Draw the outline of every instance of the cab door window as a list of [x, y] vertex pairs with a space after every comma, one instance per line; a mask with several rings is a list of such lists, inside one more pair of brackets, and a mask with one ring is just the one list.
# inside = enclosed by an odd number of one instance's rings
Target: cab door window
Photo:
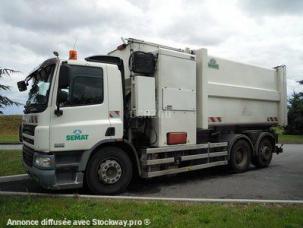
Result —
[[102, 68], [94, 67], [71, 65], [66, 64], [62, 70], [60, 70], [60, 74], [58, 96], [57, 101], [61, 106], [78, 106], [99, 104], [103, 103], [104, 97], [104, 93], [103, 72]]

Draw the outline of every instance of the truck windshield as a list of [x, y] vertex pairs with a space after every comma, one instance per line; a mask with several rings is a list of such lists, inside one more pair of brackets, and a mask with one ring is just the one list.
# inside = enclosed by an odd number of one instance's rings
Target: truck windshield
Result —
[[53, 74], [55, 68], [55, 64], [51, 64], [53, 65], [44, 66], [37, 69], [37, 70], [32, 73], [31, 88], [29, 92], [28, 99], [26, 103], [24, 113], [32, 113], [41, 112], [45, 110], [47, 106], [49, 94], [50, 87]]

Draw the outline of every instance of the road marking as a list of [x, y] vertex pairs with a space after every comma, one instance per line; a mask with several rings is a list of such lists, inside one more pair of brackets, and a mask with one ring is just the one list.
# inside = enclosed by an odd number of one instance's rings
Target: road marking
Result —
[[245, 204], [249, 203], [278, 204], [303, 204], [303, 200], [275, 200], [241, 199], [221, 199], [203, 198], [199, 199], [191, 198], [178, 198], [156, 197], [149, 197], [127, 196], [117, 196], [95, 195], [91, 195], [69, 194], [60, 194], [40, 193], [18, 192], [0, 191], [0, 195], [9, 196], [40, 196], [60, 198], [74, 198], [97, 199], [104, 199], [133, 200], [156, 201], [169, 201], [184, 202], [207, 203], [245, 203]]
[[2, 183], [16, 181], [26, 180], [29, 179], [29, 175], [27, 174], [22, 174], [18, 175], [14, 175], [6, 176], [1, 176], [0, 179], [0, 183]]

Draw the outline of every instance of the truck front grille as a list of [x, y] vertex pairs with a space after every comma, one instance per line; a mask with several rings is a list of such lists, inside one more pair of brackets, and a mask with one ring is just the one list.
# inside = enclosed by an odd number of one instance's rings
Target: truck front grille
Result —
[[34, 145], [34, 138], [36, 125], [23, 124], [22, 129], [22, 141], [25, 143], [27, 143], [31, 145]]
[[29, 138], [23, 137], [23, 141], [24, 141], [33, 145], [34, 145], [34, 140]]
[[36, 125], [33, 125], [23, 124], [22, 129], [22, 133], [27, 134], [33, 136], [34, 136]]
[[25, 163], [27, 165], [31, 167], [32, 167], [33, 163], [34, 150], [24, 145], [23, 146], [23, 160]]

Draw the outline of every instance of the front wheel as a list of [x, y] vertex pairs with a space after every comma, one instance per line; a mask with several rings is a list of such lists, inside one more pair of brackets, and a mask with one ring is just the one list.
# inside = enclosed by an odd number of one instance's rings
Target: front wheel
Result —
[[243, 172], [247, 170], [249, 168], [251, 152], [251, 148], [249, 144], [246, 140], [240, 139], [232, 146], [230, 158], [230, 166], [233, 171], [237, 173]]
[[126, 153], [122, 149], [114, 147], [105, 147], [100, 150], [93, 155], [90, 159], [87, 166], [86, 175], [86, 181], [89, 189], [95, 194], [113, 194], [125, 191], [130, 182], [132, 178], [132, 165], [131, 161]]

